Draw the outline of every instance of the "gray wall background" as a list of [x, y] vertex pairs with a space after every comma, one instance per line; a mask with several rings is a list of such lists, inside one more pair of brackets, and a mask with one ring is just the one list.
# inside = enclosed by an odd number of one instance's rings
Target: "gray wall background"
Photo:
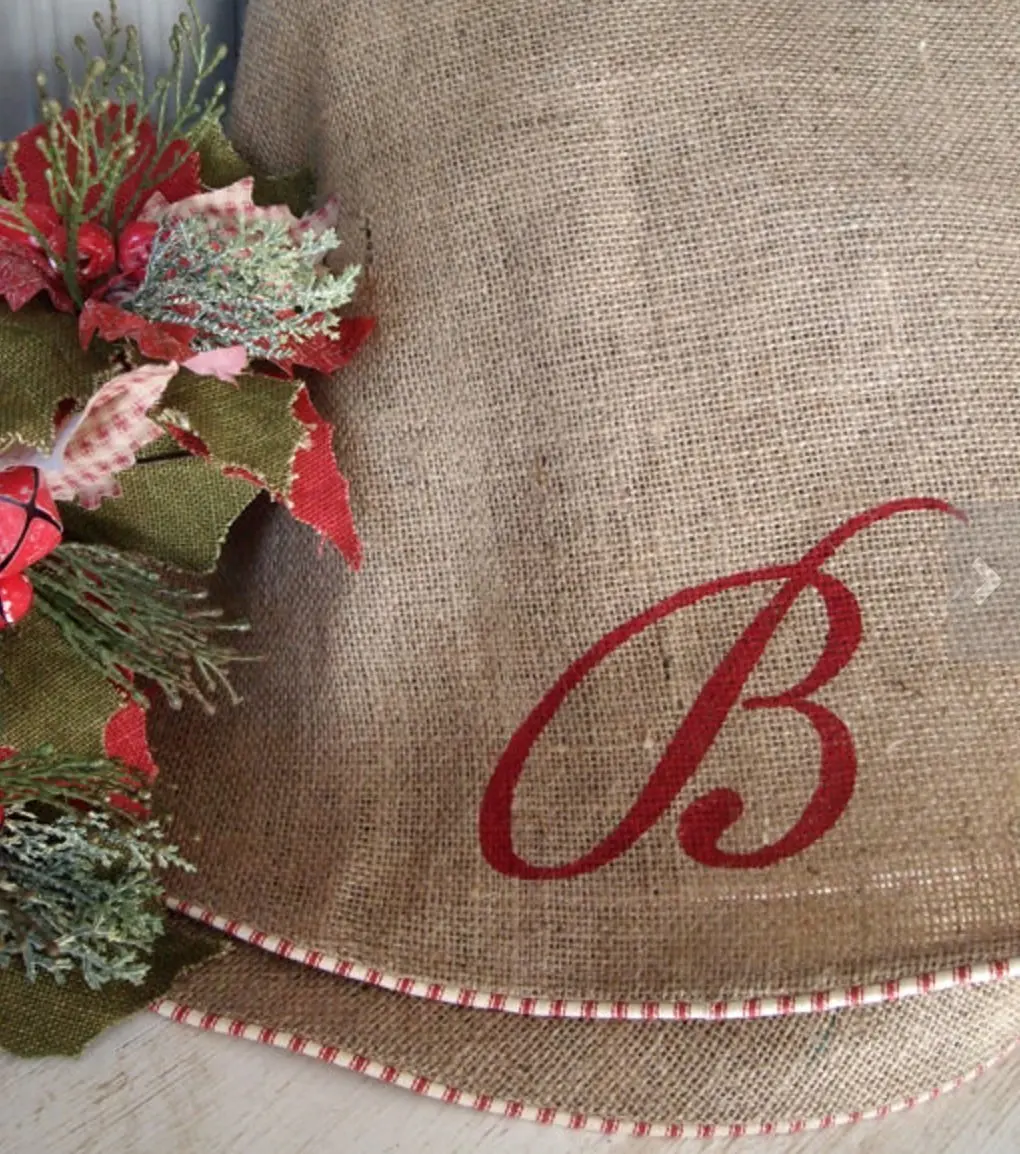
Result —
[[[9, 139], [38, 120], [35, 78], [40, 69], [52, 75], [52, 56], [59, 51], [70, 57], [75, 35], [94, 33], [91, 14], [97, 10], [108, 12], [107, 0], [0, 0], [0, 139]], [[164, 67], [169, 57], [167, 40], [173, 22], [186, 6], [186, 0], [121, 0], [118, 6], [122, 20], [139, 26], [149, 71]], [[201, 17], [212, 26], [214, 43], [225, 43], [231, 49], [222, 74], [228, 81], [232, 75], [246, 0], [197, 0]]]

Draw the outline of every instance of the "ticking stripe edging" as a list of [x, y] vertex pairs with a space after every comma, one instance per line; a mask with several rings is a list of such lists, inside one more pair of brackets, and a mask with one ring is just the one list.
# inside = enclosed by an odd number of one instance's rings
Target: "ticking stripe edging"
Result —
[[639, 1020], [704, 1021], [748, 1020], [832, 1011], [895, 1002], [908, 998], [1020, 978], [1020, 957], [924, 973], [916, 977], [807, 993], [714, 1001], [610, 1001], [535, 997], [473, 989], [422, 978], [394, 975], [368, 965], [297, 944], [287, 939], [222, 916], [197, 903], [166, 896], [167, 908], [282, 958], [353, 981], [405, 995], [464, 1008], [499, 1011], [529, 1017], [599, 1020]]

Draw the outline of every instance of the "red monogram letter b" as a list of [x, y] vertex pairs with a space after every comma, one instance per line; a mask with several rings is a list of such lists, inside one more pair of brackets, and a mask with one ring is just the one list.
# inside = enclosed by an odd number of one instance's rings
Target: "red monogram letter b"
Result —
[[[848, 587], [821, 568], [848, 541], [862, 531], [901, 512], [927, 510], [963, 517], [944, 501], [917, 498], [888, 503], [848, 520], [794, 564], [744, 572], [681, 591], [638, 615], [600, 640], [566, 671], [512, 737], [498, 763], [482, 800], [478, 830], [483, 853], [490, 866], [509, 876], [525, 879], [568, 878], [597, 870], [621, 856], [663, 816], [698, 769], [732, 710], [739, 704], [746, 710], [779, 709], [798, 712], [814, 730], [819, 742], [819, 782], [798, 823], [775, 842], [750, 853], [722, 851], [717, 843], [743, 812], [743, 799], [731, 789], [717, 789], [696, 800], [680, 816], [677, 833], [681, 848], [694, 860], [709, 867], [760, 868], [773, 865], [808, 848], [835, 825], [851, 800], [856, 774], [856, 754], [852, 735], [842, 718], [811, 698], [850, 662], [861, 640], [862, 626], [858, 602]], [[570, 693], [613, 652], [646, 629], [682, 609], [729, 590], [777, 581], [782, 583], [708, 679], [632, 807], [608, 836], [573, 862], [550, 866], [535, 865], [518, 856], [512, 844], [512, 813], [514, 794], [534, 745]], [[812, 587], [823, 600], [828, 622], [827, 639], [815, 666], [801, 682], [775, 696], [741, 699], [742, 691], [780, 625], [804, 590]]]

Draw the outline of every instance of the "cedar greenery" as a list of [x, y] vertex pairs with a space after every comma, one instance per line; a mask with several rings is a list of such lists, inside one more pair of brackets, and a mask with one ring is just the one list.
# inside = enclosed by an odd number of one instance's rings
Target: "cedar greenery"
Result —
[[164, 929], [160, 909], [161, 888], [154, 872], [172, 866], [189, 869], [174, 846], [166, 844], [158, 822], [133, 823], [102, 813], [59, 817], [51, 822], [43, 820], [25, 806], [8, 807], [0, 834], [0, 969], [20, 962], [29, 980], [46, 973], [60, 983], [71, 970], [79, 969], [87, 985], [96, 990], [112, 980], [140, 984], [147, 974], [153, 945]]
[[341, 243], [331, 227], [317, 234], [308, 229], [296, 237], [288, 221], [238, 216], [227, 229], [217, 215], [195, 215], [170, 222], [156, 234], [143, 283], [133, 295], [119, 301], [120, 306], [155, 322], [186, 324], [199, 332], [193, 346], [200, 350], [242, 344], [251, 358], [285, 359], [295, 346], [318, 335], [336, 336], [343, 322], [334, 312], [351, 301], [361, 269], [351, 265], [335, 277], [323, 266], [324, 257]]
[[147, 699], [134, 681], [139, 677], [157, 683], [171, 706], [179, 709], [185, 696], [195, 699], [209, 712], [214, 711], [210, 698], [224, 690], [233, 704], [240, 701], [229, 681], [227, 666], [244, 658], [225, 642], [230, 635], [248, 629], [246, 622], [223, 622], [221, 610], [209, 607], [206, 593], [192, 591], [173, 583], [184, 575], [169, 569], [160, 570], [107, 546], [64, 543], [31, 569], [37, 610], [57, 624], [69, 645], [133, 699], [145, 705]]
[[[101, 54], [94, 57], [84, 36], [73, 41], [83, 75], [79, 83], [64, 56], [54, 57], [66, 89], [66, 106], [78, 113], [76, 126], [67, 120], [64, 104], [49, 94], [44, 73], [37, 77], [41, 111], [47, 134], [38, 144], [48, 167], [47, 177], [53, 205], [67, 227], [66, 253], [58, 255], [26, 213], [27, 194], [24, 180], [15, 163], [10, 166], [19, 190], [18, 198], [4, 206], [61, 271], [74, 303], [81, 305], [82, 295], [78, 280], [78, 231], [84, 222], [96, 219], [115, 236], [137, 209], [142, 197], [186, 162], [185, 151], [160, 173], [159, 168], [173, 140], [195, 141], [223, 117], [225, 85], [220, 81], [206, 100], [200, 92], [227, 54], [225, 45], [210, 51], [210, 28], [201, 22], [194, 0], [174, 25], [170, 37], [172, 60], [169, 72], [148, 84], [136, 25], [122, 25], [115, 0], [110, 0], [108, 20], [98, 11], [92, 18], [101, 43]], [[149, 118], [155, 129], [155, 149], [147, 159], [134, 160], [141, 122]], [[139, 176], [138, 190], [117, 217], [114, 197], [126, 178]], [[93, 157], [93, 164], [78, 164], [76, 173], [69, 172], [68, 156]], [[129, 128], [128, 108], [136, 109]], [[99, 190], [95, 204], [87, 203]]]

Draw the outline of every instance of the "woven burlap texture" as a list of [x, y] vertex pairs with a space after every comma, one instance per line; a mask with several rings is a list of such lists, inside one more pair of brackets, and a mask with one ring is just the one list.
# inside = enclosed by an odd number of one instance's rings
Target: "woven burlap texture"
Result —
[[[379, 335], [327, 394], [367, 556], [355, 577], [281, 515], [234, 544], [224, 583], [268, 660], [238, 675], [246, 704], [235, 712], [162, 718], [156, 733], [175, 836], [199, 871], [174, 883], [179, 896], [300, 943], [391, 971], [487, 990], [600, 999], [710, 999], [845, 986], [1020, 954], [1017, 757], [1020, 740], [1020, 664], [958, 660], [946, 650], [945, 513], [932, 508], [893, 515], [850, 538], [823, 567], [859, 607], [862, 635], [840, 671], [809, 697], [845, 724], [858, 758], [855, 793], [825, 836], [765, 869], [710, 868], [680, 849], [676, 821], [701, 796], [724, 787], [740, 795], [744, 813], [719, 844], [730, 853], [754, 853], [796, 827], [819, 781], [819, 739], [803, 711], [733, 707], [682, 792], [626, 853], [584, 875], [542, 881], [504, 875], [483, 856], [478, 817], [488, 784], [513, 735], [570, 664], [618, 626], [678, 591], [765, 566], [790, 566], [856, 513], [911, 497], [962, 505], [1015, 498], [1020, 440], [1020, 78], [1011, 3], [648, 2], [252, 0], [232, 123], [240, 148], [261, 165], [283, 170], [309, 157], [345, 207], [348, 246], [367, 262]], [[622, 822], [699, 694], [782, 581], [764, 579], [681, 608], [613, 653], [570, 696], [531, 751], [512, 806], [514, 850], [546, 867], [578, 860]], [[827, 645], [827, 600], [807, 587], [772, 636], [739, 698], [778, 696], [808, 677]], [[845, 634], [854, 606], [838, 603]]]

